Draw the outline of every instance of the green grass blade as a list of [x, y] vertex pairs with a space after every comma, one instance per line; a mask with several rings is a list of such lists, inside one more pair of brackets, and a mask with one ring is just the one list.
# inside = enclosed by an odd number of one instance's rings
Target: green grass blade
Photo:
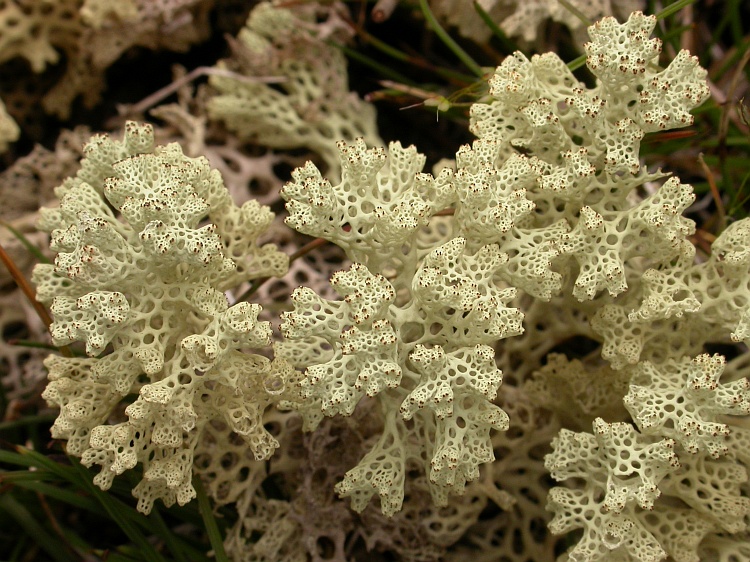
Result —
[[330, 44], [340, 49], [347, 57], [371, 68], [381, 75], [395, 81], [410, 85], [416, 85], [413, 81], [404, 75], [373, 59], [367, 56], [362, 54], [355, 50], [340, 44], [332, 42]]
[[0, 463], [4, 463], [19, 466], [29, 467], [36, 466], [33, 459], [27, 456], [16, 453], [10, 451], [0, 450]]
[[420, 5], [423, 15], [434, 32], [443, 42], [463, 63], [474, 74], [481, 79], [484, 75], [484, 70], [473, 60], [469, 54], [465, 52], [445, 30], [439, 23], [430, 9], [426, 0], [420, 0]]
[[53, 423], [57, 416], [55, 415], [34, 415], [32, 416], [26, 416], [12, 421], [0, 422], [0, 431], [3, 431], [15, 429], [29, 425], [34, 425], [42, 423]]
[[[147, 560], [163, 560], [143, 535], [139, 528], [155, 534], [166, 543], [173, 552], [172, 546], [185, 553], [189, 553], [188, 560], [202, 560], [204, 555], [191, 544], [187, 538], [177, 536], [170, 532], [165, 524], [155, 526], [151, 520], [117, 499], [114, 493], [129, 495], [132, 488], [132, 483], [116, 480], [110, 492], [103, 492], [93, 484], [90, 473], [76, 460], [72, 459], [73, 466], [59, 463], [35, 451], [19, 448], [19, 453], [0, 450], [0, 462], [29, 468], [33, 467], [37, 469], [33, 474], [45, 474], [45, 478], [50, 474], [60, 479], [71, 483], [76, 489], [88, 492], [97, 508], [87, 505], [91, 509], [97, 509], [114, 520], [134, 543], [146, 549], [143, 554], [151, 553], [152, 557]], [[188, 506], [178, 509], [174, 507], [163, 511], [171, 516], [199, 527], [206, 526], [206, 515], [199, 505], [199, 510]], [[214, 524], [216, 531], [214, 537], [219, 537], [219, 547], [223, 553], [223, 545], [218, 527], [209, 506], [207, 512]], [[67, 500], [76, 501], [59, 491], [61, 501]], [[212, 543], [212, 547], [218, 552], [216, 544]]]
[[750, 38], [737, 44], [737, 47], [735, 51], [728, 55], [718, 68], [712, 72], [711, 76], [712, 80], [717, 81], [721, 79], [727, 71], [731, 70], [736, 68], [739, 62], [743, 57], [745, 53], [750, 47]]
[[0, 496], [0, 510], [12, 517], [35, 542], [44, 551], [53, 559], [57, 562], [77, 562], [77, 558], [72, 555], [65, 544], [58, 538], [48, 532], [32, 515], [22, 504], [17, 501], [9, 494], [4, 494]]
[[682, 36], [685, 32], [693, 29], [693, 24], [690, 25], [680, 26], [669, 30], [660, 37], [665, 42], [679, 41]]
[[359, 32], [363, 40], [368, 44], [390, 57], [405, 63], [410, 63], [412, 59], [411, 56], [363, 30]]
[[[51, 344], [40, 342], [31, 341], [29, 340], [16, 339], [14, 340], [9, 340], [10, 344], [19, 347], [23, 347], [37, 349], [44, 349], [54, 353], [59, 351], [58, 347]], [[80, 356], [85, 356], [82, 354], [77, 354]]]
[[27, 535], [24, 534], [18, 538], [15, 546], [12, 551], [8, 556], [8, 560], [11, 562], [15, 562], [24, 559], [24, 555], [27, 551], [30, 545], [29, 544], [31, 540]]
[[[47, 497], [67, 504], [75, 508], [88, 511], [104, 518], [108, 517], [108, 513], [99, 502], [86, 495], [42, 481], [55, 476], [43, 470], [37, 470], [26, 473], [24, 478], [15, 477], [17, 473], [6, 473], [0, 474], [0, 482], [12, 484], [17, 487], [43, 494]], [[145, 530], [153, 531], [156, 536], [163, 540], [173, 555], [176, 562], [189, 562], [204, 561], [209, 562], [204, 551], [193, 546], [187, 539], [171, 531], [155, 505], [154, 512], [147, 518], [131, 509], [127, 511], [129, 517]], [[197, 526], [201, 526], [202, 522], [199, 518]]]
[[498, 40], [502, 46], [507, 52], [512, 53], [519, 50], [516, 44], [511, 40], [507, 36], [501, 28], [493, 21], [491, 17], [476, 0], [474, 0], [473, 4], [476, 12]]
[[122, 551], [96, 551], [95, 553], [107, 562], [141, 562], [142, 560], [138, 552], [129, 552], [130, 549], [122, 549]]
[[43, 253], [39, 248], [32, 243], [19, 231], [10, 225], [3, 221], [0, 221], [0, 225], [5, 226], [21, 243], [27, 250], [31, 254], [41, 263], [52, 263], [52, 261], [46, 256]]
[[682, 9], [696, 2], [696, 0], [679, 0], [666, 7], [656, 14], [657, 20], [661, 20], [666, 18], [672, 15]]
[[74, 467], [81, 476], [82, 487], [96, 499], [106, 511], [109, 516], [138, 548], [143, 559], [149, 562], [166, 562], [162, 555], [157, 552], [133, 521], [130, 513], [132, 509], [108, 493], [104, 492], [94, 485], [90, 478], [89, 472], [75, 459], [71, 459]]
[[[39, 480], [35, 481], [31, 479], [17, 479], [7, 480], [3, 477], [2, 482], [11, 482], [14, 486], [43, 494], [45, 496], [62, 502], [76, 508], [85, 510], [101, 516], [106, 516], [106, 513], [98, 503], [90, 498], [79, 493], [56, 486]], [[31, 474], [36, 474], [41, 471], [36, 471]]]
[[198, 476], [193, 478], [193, 485], [196, 491], [199, 507], [208, 536], [217, 562], [230, 562], [223, 545], [223, 539], [216, 520], [213, 514], [209, 499], [205, 492], [202, 482]]
[[194, 557], [194, 553], [189, 559], [184, 551], [183, 546], [177, 539], [177, 536], [168, 528], [161, 515], [157, 506], [155, 505], [148, 519], [154, 524], [153, 528], [156, 535], [163, 539], [167, 547], [174, 556], [175, 562], [189, 562], [189, 560], [196, 562], [198, 559]]
[[567, 64], [569, 70], [574, 71], [586, 64], [587, 56], [585, 55], [581, 55], [572, 61]]
[[567, 0], [556, 0], [568, 11], [572, 14], [586, 27], [590, 27], [594, 23], [587, 17], [576, 7], [572, 3]]
[[0, 483], [14, 485], [20, 482], [31, 481], [35, 482], [48, 481], [46, 480], [60, 481], [57, 477], [44, 470], [15, 470], [13, 471], [4, 471], [0, 472]]

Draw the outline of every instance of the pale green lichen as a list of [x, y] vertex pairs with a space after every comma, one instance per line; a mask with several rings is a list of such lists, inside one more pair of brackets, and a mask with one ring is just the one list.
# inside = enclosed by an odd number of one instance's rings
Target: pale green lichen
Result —
[[[106, 490], [116, 475], [143, 462], [144, 478], [134, 491], [141, 511], [149, 512], [155, 499], [183, 504], [196, 495], [191, 484], [193, 456], [202, 428], [212, 420], [224, 420], [229, 430], [241, 435], [257, 458], [268, 458], [278, 444], [262, 425], [263, 410], [280, 397], [264, 390], [264, 381], [272, 371], [268, 359], [239, 351], [270, 345], [270, 324], [257, 321], [261, 306], [242, 302], [230, 307], [222, 289], [253, 277], [284, 273], [287, 258], [271, 245], [257, 247], [255, 239], [273, 217], [269, 210], [250, 203], [239, 209], [232, 204], [219, 176], [203, 159], [186, 158], [178, 146], [154, 147], [151, 127], [128, 123], [122, 142], [99, 136], [87, 145], [80, 172], [57, 189], [61, 207], [43, 211], [41, 227], [52, 232], [52, 245], [58, 254], [54, 265], [38, 265], [33, 276], [41, 300], [50, 302], [54, 320], [50, 330], [56, 346], [85, 340], [88, 359], [49, 357], [50, 382], [43, 396], [62, 411], [51, 431], [54, 437], [68, 439], [67, 452], [80, 457], [85, 465], [102, 465], [95, 482]], [[116, 406], [131, 392], [139, 397], [125, 408], [125, 420], [110, 426], [108, 422]], [[230, 258], [237, 245], [243, 249], [241, 263]], [[219, 226], [201, 222], [221, 217]]]
[[[212, 119], [221, 120], [241, 139], [277, 149], [307, 148], [320, 156], [328, 167], [330, 177], [338, 177], [340, 169], [335, 143], [342, 140], [349, 141], [362, 136], [371, 144], [381, 144], [377, 130], [374, 107], [349, 91], [345, 58], [339, 49], [327, 42], [328, 37], [315, 30], [316, 8], [292, 10], [267, 2], [263, 2], [254, 8], [235, 42], [235, 56], [219, 63], [216, 67], [221, 71], [211, 77], [210, 84], [219, 92], [208, 102], [208, 112]], [[268, 77], [278, 83], [273, 86], [262, 82]]]
[[[696, 225], [682, 215], [694, 200], [692, 187], [640, 162], [640, 143], [646, 134], [692, 124], [691, 110], [707, 98], [706, 73], [686, 51], [662, 70], [657, 66], [661, 42], [650, 37], [657, 20], [636, 12], [623, 24], [609, 18], [591, 27], [586, 59], [597, 83], [587, 88], [556, 55], [509, 55], [490, 78], [489, 96], [471, 107], [471, 128], [480, 138], [457, 152], [455, 162], [435, 175], [422, 172], [426, 159], [412, 146], [367, 147], [378, 140], [351, 137], [368, 134], [371, 114], [350, 97], [335, 108], [319, 101], [325, 90], [315, 53], [334, 57], [337, 93], [346, 90], [340, 55], [330, 55], [306, 26], [301, 41], [316, 50], [264, 66], [246, 59], [248, 69], [283, 69], [289, 83], [276, 88], [226, 75], [211, 78], [223, 94], [212, 99], [211, 111], [245, 136], [273, 147], [306, 146], [319, 153], [332, 172], [330, 181], [311, 161], [296, 169], [283, 189], [289, 227], [340, 246], [351, 263], [330, 278], [333, 295], [298, 286], [281, 318], [282, 340], [274, 343], [275, 360], [244, 352], [271, 344], [270, 325], [258, 320], [259, 304], [228, 304], [223, 291], [245, 281], [284, 272], [287, 259], [272, 247], [256, 245], [274, 217], [256, 202], [237, 208], [205, 160], [187, 158], [176, 145], [155, 148], [149, 128], [128, 124], [123, 142], [97, 136], [87, 148], [81, 171], [58, 189], [61, 207], [42, 212], [41, 227], [51, 233], [57, 262], [36, 269], [39, 298], [52, 306], [54, 343], [85, 342], [89, 358], [48, 358], [50, 382], [44, 397], [62, 410], [52, 430], [86, 464], [104, 467], [95, 481], [106, 489], [116, 475], [143, 461], [144, 479], [136, 488], [140, 509], [147, 512], [155, 500], [188, 502], [196, 451], [205, 457], [197, 470], [231, 502], [246, 489], [256, 492], [261, 478], [254, 472], [250, 484], [234, 483], [241, 463], [222, 473], [220, 454], [239, 456], [236, 433], [256, 459], [267, 459], [279, 444], [262, 423], [271, 404], [300, 413], [304, 430], [318, 430], [333, 443], [329, 417], [353, 416], [350, 458], [335, 459], [339, 481], [334, 490], [365, 518], [375, 497], [384, 516], [397, 518], [406, 501], [443, 506], [468, 498], [453, 514], [470, 513], [475, 522], [489, 500], [502, 507], [501, 523], [483, 521], [469, 538], [502, 555], [537, 540], [549, 475], [558, 483], [547, 496], [553, 534], [580, 533], [560, 560], [694, 562], [742, 552], [750, 506], [747, 491], [750, 397], [745, 362], [706, 354], [706, 345], [750, 341], [750, 220], [737, 221], [716, 239], [712, 253], [697, 264], [691, 239]], [[298, 514], [273, 500], [245, 498], [247, 529], [262, 529], [269, 557], [302, 544], [292, 539]], [[294, 18], [289, 11], [265, 4], [255, 10], [239, 40], [257, 58], [282, 53]], [[128, 394], [138, 394], [117, 424], [107, 421]], [[549, 538], [529, 548], [551, 557], [557, 546]], [[578, 360], [559, 353], [577, 346], [576, 337], [586, 340]], [[542, 451], [561, 427], [546, 458]]]

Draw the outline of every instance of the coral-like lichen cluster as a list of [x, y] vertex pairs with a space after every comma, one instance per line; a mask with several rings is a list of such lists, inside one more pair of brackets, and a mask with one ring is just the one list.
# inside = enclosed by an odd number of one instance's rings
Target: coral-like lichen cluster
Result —
[[249, 201], [240, 209], [231, 202], [219, 175], [202, 159], [186, 158], [177, 144], [155, 148], [151, 128], [130, 123], [121, 142], [99, 135], [86, 146], [80, 172], [57, 189], [61, 206], [43, 211], [40, 228], [52, 233], [52, 248], [58, 252], [54, 265], [38, 265], [33, 274], [41, 302], [50, 303], [55, 320], [50, 329], [56, 346], [83, 340], [89, 357], [50, 357], [47, 361], [50, 382], [43, 396], [62, 410], [52, 429], [54, 437], [67, 439], [69, 453], [82, 457], [83, 464], [103, 467], [95, 482], [106, 490], [116, 475], [143, 462], [145, 476], [133, 492], [139, 499], [139, 510], [149, 511], [155, 499], [184, 504], [195, 495], [191, 482], [193, 457], [204, 425], [217, 418], [242, 437], [258, 459], [270, 456], [278, 443], [263, 427], [262, 412], [284, 392], [285, 379], [263, 357], [243, 352], [270, 345], [270, 325], [258, 321], [259, 305], [243, 302], [230, 306], [222, 291], [250, 278], [283, 273], [288, 259], [271, 245], [259, 247], [254, 242], [273, 217], [269, 210]]
[[[611, 0], [569, 0], [568, 6], [556, 0], [528, 0], [521, 2], [514, 0], [478, 0], [477, 5], [510, 37], [515, 37], [528, 41], [533, 41], [538, 38], [549, 20], [562, 23], [575, 33], [577, 38], [585, 35], [585, 26], [582, 19], [596, 20], [605, 16], [613, 16], [625, 18], [633, 11], [643, 9], [645, 3], [640, 0], [623, 0], [615, 2]], [[430, 0], [430, 4], [436, 15], [457, 29], [462, 36], [487, 41], [491, 35], [491, 31], [475, 9], [468, 9], [458, 0]]]
[[[293, 293], [294, 311], [285, 315], [282, 330], [286, 339], [276, 350], [306, 370], [300, 411], [311, 429], [326, 415], [350, 415], [365, 396], [376, 398], [384, 423], [379, 441], [336, 488], [358, 512], [377, 493], [384, 513], [393, 513], [401, 504], [405, 469], [424, 467], [434, 500], [444, 505], [447, 493], [464, 493], [467, 483], [479, 479], [479, 467], [497, 457], [490, 430], [508, 428], [506, 414], [492, 405], [501, 379], [488, 345], [497, 346], [498, 362], [505, 365], [505, 354], [535, 344], [536, 334], [522, 334], [517, 304], [516, 287], [535, 300], [525, 321], [547, 331], [551, 310], [569, 309], [582, 318], [567, 327], [599, 342], [608, 367], [556, 359], [557, 371], [571, 374], [555, 379], [551, 366], [538, 370], [518, 398], [553, 410], [580, 432], [563, 428], [544, 464], [560, 483], [572, 478], [585, 486], [552, 488], [548, 500], [553, 534], [583, 529], [583, 538], [567, 553], [570, 560], [624, 560], [695, 559], [701, 538], [744, 531], [750, 504], [738, 485], [746, 479], [744, 460], [727, 454], [729, 438], [742, 432], [715, 416], [748, 415], [747, 378], [721, 385], [721, 358], [698, 355], [707, 342], [744, 339], [747, 269], [742, 248], [746, 226], [739, 222], [716, 242], [714, 256], [704, 264], [692, 266], [694, 223], [681, 215], [694, 200], [692, 188], [673, 177], [650, 189], [667, 174], [649, 171], [639, 162], [640, 142], [646, 134], [692, 124], [691, 110], [708, 97], [704, 69], [684, 50], [664, 70], [654, 64], [662, 43], [649, 37], [657, 20], [636, 12], [623, 25], [608, 17], [589, 29], [586, 64], [598, 80], [592, 89], [581, 84], [555, 54], [508, 57], [490, 80], [490, 101], [472, 106], [472, 129], [480, 139], [457, 152], [455, 168], [435, 177], [421, 172], [423, 161], [414, 151], [393, 143], [387, 153], [358, 144], [341, 144], [342, 182], [331, 186], [311, 164], [297, 170], [281, 194], [287, 201], [289, 226], [340, 245], [355, 265], [330, 280], [342, 301], [323, 300], [306, 288]], [[452, 211], [437, 230], [436, 214], [448, 207]], [[715, 482], [723, 494], [708, 493], [701, 482]], [[571, 411], [565, 395], [578, 401], [580, 411]]]
[[294, 311], [282, 315], [285, 340], [276, 350], [293, 363], [307, 368], [301, 392], [306, 400], [298, 408], [310, 430], [326, 415], [351, 414], [365, 394], [380, 403], [385, 421], [382, 438], [336, 488], [342, 496], [351, 496], [353, 509], [361, 511], [376, 492], [384, 513], [393, 514], [401, 508], [405, 475], [412, 465], [428, 472], [432, 496], [439, 505], [446, 505], [448, 494], [462, 494], [467, 482], [477, 479], [479, 465], [493, 460], [490, 431], [507, 429], [507, 415], [492, 403], [502, 379], [490, 343], [521, 332], [521, 312], [505, 306], [516, 294], [493, 278], [508, 260], [493, 244], [470, 250], [466, 238], [458, 236], [442, 243], [422, 240], [422, 230], [430, 217], [458, 199], [456, 189], [442, 178], [420, 173], [425, 158], [414, 149], [392, 144], [388, 151], [367, 148], [361, 140], [353, 144], [339, 143], [343, 171], [341, 184], [332, 186], [311, 163], [296, 171], [282, 192], [290, 213], [287, 222], [302, 232], [337, 242], [354, 262], [350, 269], [334, 275], [330, 282], [342, 301], [323, 300], [310, 289], [300, 288], [292, 296]]
[[[639, 145], [646, 135], [693, 124], [692, 110], [707, 99], [706, 71], [684, 50], [662, 69], [660, 40], [651, 37], [657, 19], [636, 12], [623, 24], [609, 17], [590, 27], [585, 51], [593, 85], [581, 83], [556, 54], [508, 56], [491, 76], [488, 95], [471, 107], [471, 129], [479, 138], [458, 151], [453, 164], [434, 174], [423, 172], [426, 156], [397, 142], [379, 148], [372, 108], [348, 92], [342, 56], [320, 36], [327, 23], [266, 4], [255, 9], [238, 39], [233, 58], [215, 68], [207, 113], [237, 135], [273, 148], [306, 147], [322, 157], [330, 179], [311, 161], [297, 168], [281, 191], [290, 228], [341, 248], [348, 260], [330, 279], [330, 288], [296, 287], [275, 338], [257, 303], [229, 303], [224, 292], [249, 280], [285, 273], [287, 257], [257, 239], [271, 227], [272, 212], [252, 200], [238, 208], [205, 158], [188, 158], [177, 144], [155, 147], [151, 128], [130, 123], [121, 142], [97, 135], [85, 148], [81, 170], [57, 189], [60, 207], [42, 211], [41, 228], [51, 234], [56, 264], [36, 267], [39, 299], [52, 306], [54, 344], [84, 342], [88, 357], [49, 357], [46, 399], [61, 410], [52, 433], [86, 464], [102, 466], [96, 482], [107, 489], [116, 475], [143, 463], [143, 478], [134, 491], [144, 512], [157, 500], [184, 503], [193, 496], [193, 472], [203, 477], [217, 502], [237, 502], [240, 516], [226, 543], [235, 560], [319, 560], [316, 538], [330, 540], [334, 560], [346, 560], [347, 536], [356, 531], [369, 547], [391, 549], [407, 559], [465, 560], [480, 548], [486, 560], [656, 561], [741, 560], [747, 553], [750, 388], [745, 353], [730, 361], [708, 350], [712, 344], [750, 344], [750, 221], [737, 221], [716, 239], [709, 257], [695, 261], [694, 222], [682, 215], [695, 199], [691, 186], [641, 162]], [[141, 5], [89, 1], [85, 12], [92, 23], [127, 17]], [[184, 107], [171, 108], [173, 122], [193, 123]], [[277, 86], [248, 78], [260, 74], [284, 78]], [[356, 513], [348, 512], [333, 496], [334, 490]]]
[[[363, 136], [370, 144], [381, 144], [376, 125], [374, 107], [349, 91], [345, 57], [340, 50], [329, 43], [331, 36], [341, 35], [344, 26], [337, 19], [335, 7], [326, 13], [328, 20], [323, 23], [315, 23], [321, 9], [314, 4], [293, 11], [262, 2], [254, 10], [233, 44], [235, 55], [217, 65], [218, 72], [211, 77], [210, 83], [219, 92], [209, 100], [208, 111], [212, 119], [221, 120], [240, 138], [273, 148], [287, 149], [305, 147], [320, 155], [332, 176], [338, 176], [339, 164], [335, 143], [342, 140], [350, 141]], [[273, 84], [265, 84], [263, 80], [271, 80]]]
[[34, 73], [41, 73], [51, 66], [62, 62], [65, 71], [57, 82], [43, 94], [42, 105], [45, 112], [65, 118], [69, 117], [72, 103], [80, 96], [88, 107], [99, 103], [101, 93], [105, 86], [105, 71], [131, 47], [184, 51], [208, 34], [208, 12], [212, 2], [203, 0], [56, 0], [9, 0], [0, 4], [0, 63], [19, 57], [26, 60]]

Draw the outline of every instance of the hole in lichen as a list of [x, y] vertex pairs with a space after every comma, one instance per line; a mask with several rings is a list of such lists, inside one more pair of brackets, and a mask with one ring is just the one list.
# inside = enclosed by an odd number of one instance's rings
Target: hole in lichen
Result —
[[728, 362], [729, 361], [747, 352], [747, 346], [743, 344], [708, 343], [704, 345], [703, 352], [712, 355], [717, 353], [724, 356]]
[[2, 338], [4, 341], [8, 341], [12, 339], [24, 339], [29, 337], [29, 333], [25, 323], [18, 321], [10, 322], [3, 326], [2, 333]]
[[332, 559], [336, 556], [336, 546], [333, 540], [326, 536], [322, 536], [318, 538], [316, 545], [317, 552], [320, 557], [325, 560]]
[[569, 359], [580, 358], [584, 358], [599, 348], [600, 344], [594, 340], [582, 335], [576, 335], [560, 342], [547, 351], [550, 353], [564, 353]]

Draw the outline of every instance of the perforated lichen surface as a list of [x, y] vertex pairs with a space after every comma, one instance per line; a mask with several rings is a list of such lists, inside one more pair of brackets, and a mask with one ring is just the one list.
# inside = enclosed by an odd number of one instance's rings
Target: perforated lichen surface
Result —
[[[380, 147], [371, 106], [349, 92], [342, 54], [332, 45], [346, 34], [338, 7], [261, 3], [232, 44], [232, 56], [208, 69], [210, 84], [178, 91], [178, 102], [149, 113], [165, 122], [158, 134], [181, 143], [156, 146], [148, 126], [128, 125], [122, 142], [98, 136], [87, 146], [81, 169], [57, 189], [61, 205], [42, 211], [41, 229], [51, 233], [56, 263], [36, 268], [38, 297], [52, 309], [52, 342], [73, 345], [78, 357], [48, 357], [49, 383], [42, 397], [61, 410], [52, 430], [72, 454], [100, 470], [95, 482], [106, 490], [117, 475], [142, 464], [142, 479], [133, 492], [146, 513], [157, 499], [183, 504], [193, 498], [192, 477], [199, 476], [212, 500], [237, 510], [236, 524], [227, 531], [226, 549], [233, 560], [348, 560], [366, 548], [403, 560], [611, 561], [737, 562], [748, 557], [750, 410], [745, 347], [750, 341], [750, 220], [735, 221], [709, 245], [710, 234], [696, 227], [693, 187], [644, 162], [641, 144], [662, 140], [664, 131], [693, 124], [692, 111], [709, 96], [705, 72], [685, 50], [670, 61], [653, 33], [657, 19], [637, 13], [622, 23], [608, 18], [590, 27], [585, 53], [592, 76], [584, 84], [556, 54], [506, 56], [470, 109], [470, 127], [478, 138], [429, 175], [419, 149], [396, 142]], [[188, 45], [207, 14], [189, 0], [152, 3], [88, 0], [79, 14], [93, 39], [86, 52], [102, 65], [121, 52], [99, 35], [154, 20], [173, 15], [187, 31], [175, 45]], [[30, 177], [70, 176], [71, 150], [54, 156], [37, 147], [28, 164], [3, 175], [18, 197], [1, 196], [11, 211], [25, 204]], [[531, 1], [503, 23], [529, 38], [547, 7]], [[240, 208], [229, 200], [247, 201], [251, 189], [262, 188], [263, 201], [282, 209], [273, 185], [283, 176], [287, 215], [277, 217], [252, 199]], [[287, 257], [258, 239], [273, 240], [297, 258], [284, 280], [260, 281], [286, 271]], [[8, 389], [24, 383], [17, 361]], [[4, 327], [22, 322], [19, 315], [3, 314]], [[254, 281], [248, 302], [233, 302]], [[224, 180], [202, 157], [217, 163]]]
[[[140, 511], [149, 512], [155, 499], [183, 504], [193, 498], [192, 463], [203, 427], [213, 419], [224, 421], [226, 431], [240, 434], [257, 459], [268, 458], [279, 444], [262, 426], [263, 411], [284, 393], [285, 375], [263, 357], [241, 351], [270, 345], [270, 325], [257, 319], [261, 306], [244, 302], [230, 306], [221, 289], [249, 278], [283, 273], [288, 259], [271, 245], [257, 247], [255, 238], [273, 218], [269, 210], [251, 202], [238, 209], [230, 200], [219, 175], [202, 159], [186, 158], [177, 145], [154, 147], [151, 127], [130, 122], [121, 142], [100, 135], [85, 147], [80, 172], [57, 189], [61, 206], [43, 210], [40, 227], [52, 233], [52, 248], [58, 252], [54, 265], [38, 265], [33, 277], [40, 300], [51, 304], [53, 341], [60, 346], [83, 340], [88, 358], [51, 357], [45, 362], [51, 375], [43, 398], [62, 409], [51, 431], [54, 437], [67, 439], [67, 452], [82, 458], [83, 464], [103, 467], [95, 481], [102, 489], [110, 488], [114, 477], [142, 461], [145, 475], [134, 491]], [[126, 406], [121, 423], [111, 423], [117, 412], [121, 404]], [[231, 259], [236, 251], [242, 259]]]
[[340, 185], [332, 186], [311, 163], [296, 171], [282, 191], [290, 212], [287, 222], [301, 231], [337, 242], [355, 263], [348, 270], [335, 274], [330, 282], [342, 301], [322, 300], [311, 289], [298, 288], [292, 296], [294, 311], [282, 314], [284, 341], [276, 350], [294, 362], [292, 350], [309, 349], [303, 356], [321, 358], [306, 362], [298, 358], [295, 363], [306, 369], [301, 391], [307, 400], [299, 409], [311, 430], [325, 415], [350, 414], [365, 395], [377, 399], [386, 421], [381, 439], [336, 488], [341, 495], [352, 497], [352, 508], [361, 511], [375, 493], [379, 494], [382, 511], [390, 516], [402, 507], [405, 471], [410, 464], [422, 465], [429, 475], [430, 492], [437, 505], [445, 505], [450, 494], [462, 494], [467, 482], [477, 479], [479, 465], [492, 461], [491, 430], [505, 430], [508, 422], [506, 414], [492, 403], [502, 379], [488, 344], [520, 332], [521, 312], [505, 305], [515, 296], [515, 290], [498, 283], [496, 276], [508, 260], [492, 243], [471, 250], [465, 237], [454, 237], [431, 248], [420, 239], [430, 217], [456, 199], [449, 172], [436, 178], [421, 171], [425, 158], [414, 149], [392, 144], [389, 150], [367, 149], [361, 139], [352, 144], [339, 143], [343, 174]]
[[204, 0], [126, 0], [114, 2], [107, 0], [9, 0], [0, 4], [0, 63], [19, 58], [25, 59], [33, 73], [40, 74], [59, 64], [62, 68], [51, 85], [48, 80], [43, 80], [42, 106], [33, 108], [66, 119], [70, 116], [72, 104], [80, 97], [85, 105], [90, 108], [102, 101], [101, 95], [106, 86], [105, 72], [130, 48], [139, 47], [154, 51], [162, 49], [184, 51], [208, 34], [208, 11], [211, 3]]
[[[216, 67], [222, 71], [211, 78], [211, 83], [218, 93], [208, 102], [208, 112], [212, 119], [220, 120], [241, 139], [274, 148], [289, 149], [304, 147], [320, 155], [332, 177], [339, 175], [339, 162], [335, 145], [336, 141], [350, 141], [362, 136], [372, 143], [380, 143], [374, 107], [349, 90], [346, 60], [340, 50], [330, 43], [331, 30], [342, 27], [337, 18], [335, 6], [328, 14], [330, 22], [316, 26], [316, 22], [326, 11], [313, 4], [293, 10], [264, 1], [255, 8], [237, 37], [237, 52], [235, 57], [220, 62]], [[270, 78], [275, 83], [269, 84], [263, 82]]]
[[[628, 560], [695, 559], [701, 541], [727, 524], [706, 513], [701, 494], [687, 491], [697, 473], [726, 475], [722, 511], [743, 514], [747, 506], [736, 485], [745, 469], [728, 458], [720, 468], [704, 458], [726, 455], [724, 442], [733, 431], [715, 416], [745, 412], [745, 379], [721, 387], [717, 377], [691, 378], [685, 390], [667, 388], [687, 353], [696, 355], [707, 341], [744, 338], [745, 298], [727, 299], [725, 290], [741, 291], [747, 270], [740, 222], [716, 242], [717, 256], [694, 267], [693, 222], [682, 215], [694, 200], [692, 187], [660, 171], [647, 170], [638, 155], [645, 134], [692, 124], [691, 110], [709, 96], [703, 68], [683, 51], [664, 69], [649, 63], [661, 52], [661, 41], [649, 37], [657, 20], [636, 12], [624, 24], [608, 18], [590, 28], [587, 65], [598, 80], [592, 89], [581, 84], [556, 55], [509, 56], [490, 79], [490, 101], [472, 105], [472, 129], [480, 139], [458, 151], [454, 165], [433, 176], [421, 172], [422, 162], [413, 148], [367, 149], [363, 141], [339, 145], [343, 172], [340, 184], [328, 182], [311, 163], [297, 170], [283, 190], [291, 227], [339, 244], [355, 264], [330, 280], [341, 301], [323, 299], [307, 288], [295, 291], [293, 312], [283, 315], [284, 342], [276, 348], [306, 368], [302, 394], [313, 401], [298, 407], [310, 429], [326, 415], [350, 415], [366, 396], [375, 397], [382, 413], [383, 430], [373, 448], [336, 488], [360, 512], [377, 493], [383, 513], [392, 514], [402, 504], [403, 474], [409, 466], [424, 467], [433, 499], [439, 506], [481, 477], [477, 469], [497, 457], [490, 430], [514, 426], [503, 411], [494, 409], [501, 374], [496, 365], [507, 367], [519, 399], [553, 411], [563, 428], [545, 464], [553, 478], [572, 487], [554, 487], [548, 499], [553, 534], [583, 529], [583, 536], [565, 555], [571, 560]], [[582, 363], [545, 352], [576, 334], [602, 345]], [[491, 497], [505, 510], [520, 498], [504, 491], [501, 476]], [[531, 331], [523, 333], [515, 303], [526, 304]], [[443, 230], [430, 228], [437, 214], [446, 214]], [[413, 430], [425, 452], [415, 456]], [[657, 378], [648, 368], [675, 373]], [[713, 291], [704, 292], [706, 279], [714, 279]], [[527, 460], [541, 473], [540, 457]], [[696, 365], [719, 362], [696, 358]]]

